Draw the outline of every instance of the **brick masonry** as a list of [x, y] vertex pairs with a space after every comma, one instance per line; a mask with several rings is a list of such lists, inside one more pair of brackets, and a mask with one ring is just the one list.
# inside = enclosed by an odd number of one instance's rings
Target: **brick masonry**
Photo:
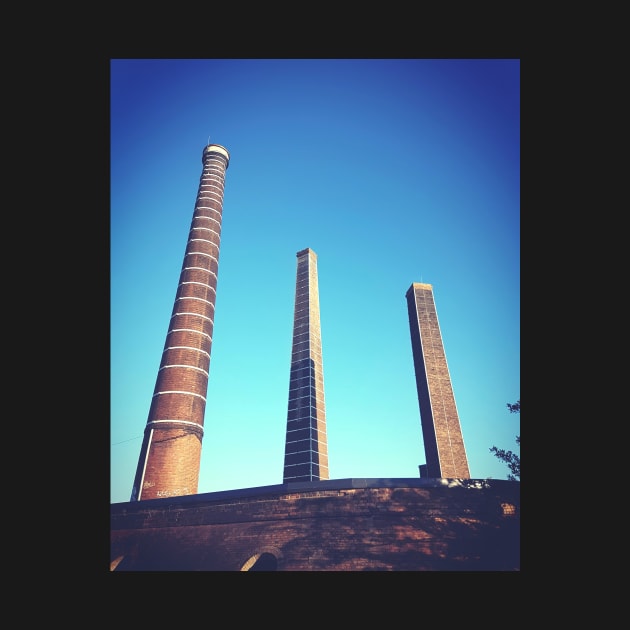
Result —
[[229, 162], [229, 152], [219, 145], [208, 145], [203, 149], [202, 160], [203, 168], [175, 299], [147, 422], [132, 491], [132, 500], [146, 500], [165, 497], [197, 493], [207, 389], [209, 376], [218, 270], [225, 175]]
[[262, 570], [293, 571], [520, 571], [520, 482], [497, 480], [413, 479], [352, 479], [299, 483], [111, 505], [111, 571], [223, 571]]
[[312, 249], [306, 248], [296, 253], [297, 261], [293, 333], [283, 479], [283, 483], [325, 480], [329, 479], [328, 452], [320, 318], [317, 263], [317, 255]]
[[412, 349], [425, 452], [427, 477], [435, 478], [470, 478], [468, 462], [437, 315], [431, 284], [413, 283], [406, 293], [411, 337]]

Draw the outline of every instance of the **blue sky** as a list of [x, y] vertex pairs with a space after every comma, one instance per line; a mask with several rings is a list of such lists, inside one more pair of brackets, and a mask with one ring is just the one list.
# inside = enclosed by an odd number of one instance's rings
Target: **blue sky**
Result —
[[282, 484], [297, 252], [309, 246], [317, 254], [330, 479], [419, 477], [418, 466], [425, 462], [405, 294], [412, 282], [431, 283], [472, 477], [506, 479], [509, 469], [488, 450], [492, 445], [519, 452], [520, 417], [505, 406], [520, 399], [520, 64], [518, 59], [193, 59], [114, 59], [111, 68], [111, 503], [128, 502], [176, 291], [202, 167], [201, 154], [208, 141], [226, 146], [231, 157], [226, 179], [214, 329], [198, 492]]

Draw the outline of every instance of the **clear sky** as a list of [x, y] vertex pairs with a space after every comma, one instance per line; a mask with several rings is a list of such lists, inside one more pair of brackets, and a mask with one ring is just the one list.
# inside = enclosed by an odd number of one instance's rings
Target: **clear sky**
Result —
[[317, 255], [330, 479], [417, 477], [425, 460], [405, 294], [413, 282], [431, 283], [472, 478], [507, 479], [509, 468], [489, 451], [492, 445], [519, 453], [520, 417], [505, 406], [520, 399], [520, 64], [518, 59], [192, 59], [114, 59], [111, 70], [111, 503], [128, 502], [175, 296], [202, 169], [201, 152], [208, 141], [225, 146], [231, 155], [226, 177], [214, 329], [198, 493], [282, 484], [297, 252], [309, 246]]

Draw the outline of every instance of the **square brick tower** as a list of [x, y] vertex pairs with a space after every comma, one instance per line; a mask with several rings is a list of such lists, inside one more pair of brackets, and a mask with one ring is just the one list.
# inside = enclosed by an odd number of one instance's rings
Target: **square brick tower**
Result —
[[426, 470], [426, 476], [430, 478], [470, 478], [469, 467], [439, 325], [431, 284], [413, 283], [406, 293], [410, 327], [412, 348], [426, 460], [426, 468], [421, 468], [421, 475]]
[[288, 408], [283, 482], [329, 480], [326, 421], [323, 373], [317, 267], [317, 256], [313, 250], [307, 248], [297, 252], [297, 268]]
[[197, 493], [213, 330], [225, 177], [230, 157], [228, 151], [220, 145], [210, 144], [204, 148], [202, 155], [203, 168], [172, 313], [145, 430], [131, 496], [132, 501], [193, 494]]

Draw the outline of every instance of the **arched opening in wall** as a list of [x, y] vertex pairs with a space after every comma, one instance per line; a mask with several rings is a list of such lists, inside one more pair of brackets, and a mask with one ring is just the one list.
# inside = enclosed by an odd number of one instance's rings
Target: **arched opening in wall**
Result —
[[110, 571], [115, 571], [119, 564], [120, 564], [124, 557], [125, 556], [121, 555], [116, 558], [110, 562]]
[[116, 558], [110, 562], [110, 572], [117, 571], [124, 571], [133, 570], [133, 557], [129, 555], [121, 555]]
[[241, 569], [241, 571], [278, 571], [278, 562], [276, 557], [271, 553], [265, 552], [263, 553], [255, 554], [245, 563]]

